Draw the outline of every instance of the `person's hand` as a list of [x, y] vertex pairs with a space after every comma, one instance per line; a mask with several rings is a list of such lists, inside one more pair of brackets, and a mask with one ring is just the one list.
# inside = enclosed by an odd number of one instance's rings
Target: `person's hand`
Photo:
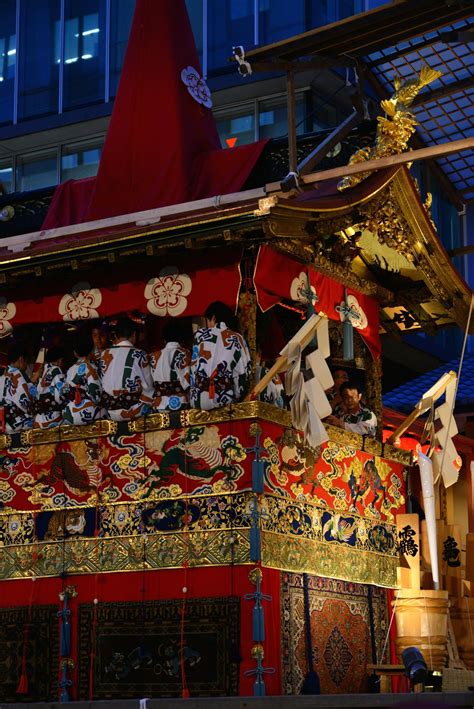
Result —
[[344, 426], [343, 421], [337, 417], [333, 415], [329, 415], [329, 416], [325, 418], [325, 423], [327, 423], [334, 426], [343, 428]]
[[33, 372], [30, 378], [31, 383], [36, 384], [37, 384], [43, 373], [44, 369], [44, 362], [37, 370]]

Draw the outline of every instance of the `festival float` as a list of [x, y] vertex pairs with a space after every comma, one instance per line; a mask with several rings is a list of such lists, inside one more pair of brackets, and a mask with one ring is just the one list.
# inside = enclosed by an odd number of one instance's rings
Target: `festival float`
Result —
[[[221, 150], [211, 111], [211, 97], [201, 74], [183, 1], [155, 4], [138, 0], [120, 87], [97, 177], [58, 186], [41, 231], [4, 237], [0, 243], [1, 335], [29, 332], [37, 350], [54, 328], [72, 328], [87, 319], [111, 319], [124, 312], [142, 321], [150, 342], [158, 341], [163, 318], [197, 318], [216, 297], [236, 310], [255, 363], [257, 347], [285, 378], [291, 405], [288, 410], [260, 401], [257, 381], [244, 401], [210, 411], [159, 412], [125, 423], [103, 419], [90, 424], [0, 434], [0, 580], [0, 639], [6, 661], [0, 682], [2, 701], [55, 701], [166, 697], [365, 692], [371, 665], [394, 664], [395, 638], [390, 606], [413, 562], [406, 527], [407, 473], [412, 470], [413, 450], [403, 448], [403, 436], [383, 437], [380, 334], [388, 336], [410, 318], [424, 327], [468, 323], [471, 292], [450, 263], [406, 163], [372, 171], [370, 161], [402, 153], [415, 127], [409, 103], [437, 74], [428, 69], [397, 88], [370, 148], [355, 154], [344, 179], [310, 172], [299, 189], [282, 190], [279, 181], [250, 186], [272, 147], [264, 144]], [[321, 422], [328, 411], [325, 390], [333, 385], [327, 364], [349, 366], [365, 378], [366, 400], [380, 423], [376, 437], [362, 436]], [[169, 26], [158, 43], [154, 28]], [[441, 665], [444, 645], [431, 668]], [[156, 14], [165, 13], [168, 24], [156, 21]], [[161, 75], [158, 96], [155, 71]]]

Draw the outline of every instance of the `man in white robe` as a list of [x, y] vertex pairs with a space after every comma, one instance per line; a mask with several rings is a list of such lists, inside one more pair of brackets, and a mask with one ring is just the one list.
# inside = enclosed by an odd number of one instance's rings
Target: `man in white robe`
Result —
[[103, 411], [101, 406], [102, 386], [96, 365], [91, 359], [91, 352], [93, 348], [93, 342], [87, 331], [77, 333], [74, 344], [74, 351], [77, 361], [67, 370], [65, 387], [66, 391], [67, 401], [63, 414], [64, 423], [78, 425], [88, 424], [103, 417]]
[[226, 405], [241, 400], [248, 388], [251, 369], [251, 360], [246, 340], [238, 333], [229, 327], [229, 323], [233, 324], [234, 317], [231, 310], [223, 303], [216, 301], [207, 308], [205, 315], [207, 327], [199, 329], [195, 335], [195, 342], [192, 355], [190, 401], [192, 407], [208, 410]]
[[36, 394], [36, 388], [28, 378], [26, 374], [27, 362], [26, 353], [20, 345], [13, 345], [9, 348], [8, 357], [8, 364], [4, 375], [3, 402], [5, 421], [5, 432], [10, 433], [15, 433], [32, 427], [33, 423], [34, 405]]
[[111, 419], [117, 421], [126, 421], [135, 419], [150, 412], [153, 404], [154, 388], [147, 356], [145, 352], [136, 348], [136, 330], [134, 324], [127, 318], [120, 318], [115, 329], [117, 339], [115, 345], [108, 348], [102, 352], [98, 362], [98, 369], [103, 388], [102, 403]]
[[155, 391], [155, 397], [153, 407], [155, 411], [172, 410], [178, 410], [189, 405], [190, 370], [191, 352], [181, 344], [182, 337], [180, 323], [171, 317], [163, 327], [163, 337], [166, 343], [163, 349], [151, 354], [150, 359], [151, 372]]
[[34, 406], [35, 414], [33, 427], [45, 429], [57, 426], [62, 423], [62, 410], [65, 399], [63, 387], [64, 387], [65, 376], [63, 371], [64, 367], [65, 356], [61, 347], [53, 347], [47, 350], [45, 358], [45, 365], [37, 386], [37, 394]]

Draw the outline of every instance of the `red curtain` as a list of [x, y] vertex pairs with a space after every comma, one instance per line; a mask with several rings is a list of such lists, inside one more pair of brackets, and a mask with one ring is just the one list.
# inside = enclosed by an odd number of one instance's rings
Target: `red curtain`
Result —
[[[345, 288], [343, 284], [320, 273], [306, 264], [302, 264], [288, 256], [265, 245], [260, 248], [254, 274], [254, 281], [259, 305], [264, 312], [284, 299], [306, 303], [310, 294], [313, 299], [315, 310], [324, 312], [331, 320], [342, 321], [344, 317], [343, 309], [345, 304]], [[380, 357], [381, 349], [379, 334], [379, 306], [376, 300], [351, 288], [346, 288], [351, 320], [365, 342], [374, 358]]]
[[109, 316], [122, 312], [135, 310], [160, 316], [201, 316], [210, 302], [218, 298], [234, 310], [236, 306], [241, 282], [240, 265], [241, 251], [230, 248], [216, 255], [207, 255], [204, 262], [189, 258], [167, 258], [166, 262], [153, 258], [137, 272], [138, 280], [130, 280], [126, 268], [118, 268], [110, 275], [93, 272], [87, 275], [87, 281], [77, 276], [77, 280], [50, 284], [49, 290], [38, 296], [36, 289], [21, 293], [17, 290], [5, 293], [6, 301], [5, 308], [0, 308], [0, 323], [6, 328], [28, 323], [75, 321]]
[[[91, 603], [95, 597], [100, 602], [150, 601], [164, 599], [183, 599], [183, 587], [187, 587], [186, 598], [237, 596], [241, 599], [240, 642], [241, 663], [239, 688], [241, 696], [253, 695], [254, 677], [245, 676], [245, 671], [255, 669], [256, 663], [251, 656], [251, 649], [255, 644], [252, 638], [252, 619], [254, 600], [244, 600], [243, 595], [255, 592], [255, 586], [249, 582], [248, 575], [253, 566], [229, 567], [231, 566], [154, 571], [134, 572], [93, 576], [68, 576], [66, 585], [75, 585], [78, 595], [70, 600], [72, 636], [72, 657], [75, 662], [73, 698], [77, 698], [77, 664], [78, 604]], [[264, 666], [274, 668], [276, 673], [264, 675], [267, 695], [278, 695], [282, 693], [281, 681], [280, 634], [280, 571], [264, 569], [261, 589], [264, 594], [271, 595], [272, 601], [263, 601], [265, 619]], [[35, 584], [33, 600], [35, 605], [58, 604], [59, 611], [59, 594], [65, 583], [59, 578], [39, 578], [35, 580], [14, 580], [3, 584], [0, 607], [10, 607], [29, 606], [32, 598], [32, 584]], [[35, 657], [27, 657], [28, 664], [35, 665]]]

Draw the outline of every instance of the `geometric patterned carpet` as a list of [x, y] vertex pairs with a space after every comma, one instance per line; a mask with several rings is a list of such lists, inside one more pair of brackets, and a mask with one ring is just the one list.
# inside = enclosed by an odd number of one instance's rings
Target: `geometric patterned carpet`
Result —
[[[319, 674], [321, 694], [358, 693], [367, 691], [367, 677], [366, 665], [373, 662], [368, 591], [369, 586], [308, 575], [308, 589], [311, 624], [312, 658], [314, 669]], [[282, 572], [281, 597], [283, 675], [283, 691], [287, 694], [299, 694], [308, 669], [308, 662], [303, 585], [303, 575]], [[374, 632], [377, 660], [381, 661], [381, 654], [388, 626], [388, 615], [385, 589], [372, 586], [372, 597]]]

